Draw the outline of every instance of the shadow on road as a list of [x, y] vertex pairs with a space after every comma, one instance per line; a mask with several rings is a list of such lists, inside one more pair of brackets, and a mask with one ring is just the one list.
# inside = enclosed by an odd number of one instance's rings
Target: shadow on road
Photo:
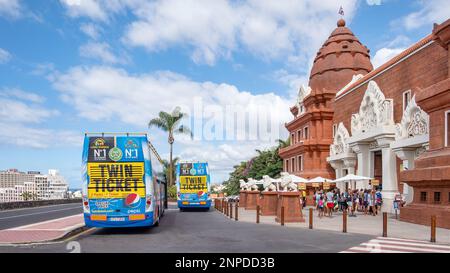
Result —
[[158, 227], [128, 227], [126, 228], [101, 228], [92, 233], [91, 235], [133, 235], [146, 234], [150, 234], [155, 233], [156, 229], [158, 229]]

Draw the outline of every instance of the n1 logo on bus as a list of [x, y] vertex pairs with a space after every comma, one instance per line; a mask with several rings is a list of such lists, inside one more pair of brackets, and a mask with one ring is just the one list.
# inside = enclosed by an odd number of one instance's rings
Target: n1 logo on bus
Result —
[[203, 175], [207, 175], [206, 166], [206, 164], [204, 163], [181, 163], [180, 165], [179, 172], [179, 176], [193, 176], [197, 175], [201, 176]]

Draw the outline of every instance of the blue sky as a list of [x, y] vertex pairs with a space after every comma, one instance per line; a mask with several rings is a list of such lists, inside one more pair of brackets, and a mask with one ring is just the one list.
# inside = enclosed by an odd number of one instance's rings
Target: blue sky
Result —
[[[439, 8], [449, 4], [444, 0], [414, 1], [398, 0], [300, 1], [214, 1], [74, 0], [0, 0], [0, 169], [40, 170], [44, 172], [51, 168], [59, 169], [74, 188], [80, 185], [81, 146], [83, 133], [87, 131], [110, 131], [149, 132], [152, 140], [163, 158], [168, 156], [168, 147], [165, 134], [155, 129], [148, 130], [146, 123], [161, 110], [170, 111], [179, 104], [191, 117], [184, 121], [198, 132], [194, 140], [178, 136], [174, 153], [184, 159], [207, 160], [211, 164], [213, 182], [222, 182], [234, 164], [252, 157], [256, 148], [270, 147], [275, 144], [275, 139], [287, 137], [282, 124], [290, 120], [289, 106], [294, 104], [297, 91], [301, 84], [306, 85], [313, 58], [321, 45], [336, 26], [339, 6], [344, 6], [346, 24], [370, 50], [374, 66], [378, 66], [431, 32], [433, 22], [441, 22], [450, 17], [450, 9]], [[223, 112], [221, 117], [227, 118], [228, 113], [224, 109], [230, 105], [242, 106], [251, 114], [269, 113], [272, 122], [279, 125], [279, 130], [266, 139], [260, 132], [256, 138], [236, 139], [208, 138], [206, 134], [209, 124], [215, 113]], [[195, 98], [202, 101], [204, 117], [195, 114]], [[194, 120], [203, 121], [203, 126], [195, 126]]]

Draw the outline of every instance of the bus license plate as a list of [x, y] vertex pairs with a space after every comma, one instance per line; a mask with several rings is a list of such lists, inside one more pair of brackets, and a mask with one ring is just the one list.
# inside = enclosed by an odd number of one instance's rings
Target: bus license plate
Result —
[[112, 217], [111, 216], [110, 221], [125, 221], [126, 220], [125, 217]]

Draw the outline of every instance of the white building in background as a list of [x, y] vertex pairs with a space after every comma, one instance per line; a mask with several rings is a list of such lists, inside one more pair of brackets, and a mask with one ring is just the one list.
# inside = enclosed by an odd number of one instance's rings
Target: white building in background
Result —
[[39, 172], [20, 172], [16, 169], [10, 169], [6, 171], [0, 171], [0, 202], [10, 202], [32, 200], [40, 200], [61, 199], [68, 198], [68, 185], [63, 176], [61, 176], [57, 170], [49, 170], [48, 174], [42, 174]]
[[47, 178], [48, 184], [48, 198], [51, 199], [64, 199], [69, 197], [68, 194], [68, 184], [65, 179], [62, 175], [60, 175], [58, 170], [50, 169], [48, 172]]
[[17, 185], [24, 185], [25, 182], [34, 182], [34, 179], [35, 175], [40, 174], [40, 172], [32, 171], [26, 172], [28, 173], [18, 171], [17, 169], [9, 169], [5, 171], [0, 171], [0, 188], [13, 188]]

